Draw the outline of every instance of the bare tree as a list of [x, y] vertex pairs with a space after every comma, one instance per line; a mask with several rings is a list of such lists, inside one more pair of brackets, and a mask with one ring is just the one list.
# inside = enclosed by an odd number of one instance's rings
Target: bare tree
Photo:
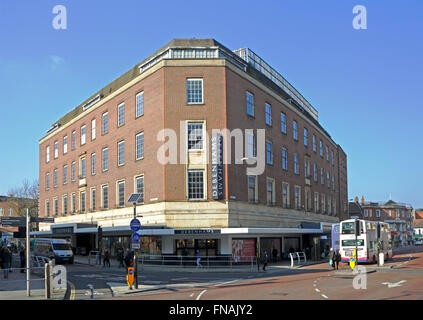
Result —
[[10, 201], [16, 203], [18, 207], [18, 212], [19, 216], [26, 216], [26, 209], [29, 208], [31, 216], [38, 216], [38, 180], [36, 179], [31, 182], [27, 179], [25, 179], [20, 186], [9, 189], [8, 194], [11, 197]]

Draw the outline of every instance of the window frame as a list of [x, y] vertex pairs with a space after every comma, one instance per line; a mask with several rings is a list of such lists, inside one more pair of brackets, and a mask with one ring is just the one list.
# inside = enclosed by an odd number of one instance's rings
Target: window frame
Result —
[[[187, 78], [186, 81], [186, 101], [187, 105], [200, 105], [204, 104], [204, 79], [202, 78]], [[189, 101], [191, 100], [188, 98], [192, 97], [188, 94], [194, 89], [191, 89], [191, 91], [189, 91], [190, 89], [188, 85], [189, 82], [194, 82], [197, 81], [201, 82], [201, 101]]]

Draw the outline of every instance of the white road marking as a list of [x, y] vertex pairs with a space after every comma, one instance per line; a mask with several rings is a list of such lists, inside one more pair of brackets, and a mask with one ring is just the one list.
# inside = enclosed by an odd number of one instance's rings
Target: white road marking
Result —
[[204, 290], [197, 296], [196, 300], [200, 300], [201, 296], [208, 290]]
[[236, 281], [240, 280], [242, 279], [237, 279], [233, 280], [225, 282], [215, 285], [213, 286], [220, 286], [232, 283]]
[[325, 295], [323, 294], [322, 294], [321, 296], [327, 299], [329, 298]]
[[173, 278], [175, 279], [171, 279], [171, 281], [186, 280], [187, 280], [190, 278]]
[[402, 286], [402, 284], [406, 282], [406, 280], [402, 280], [396, 283], [392, 283], [388, 282], [381, 283], [384, 285], [387, 285], [389, 289], [390, 288], [398, 287]]
[[194, 296], [194, 293], [193, 293], [189, 296], [192, 297]]
[[316, 292], [320, 292], [320, 290], [316, 288], [315, 290]]

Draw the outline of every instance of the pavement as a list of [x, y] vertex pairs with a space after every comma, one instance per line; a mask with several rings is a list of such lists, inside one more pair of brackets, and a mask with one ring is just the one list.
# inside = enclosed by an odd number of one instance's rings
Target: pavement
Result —
[[[28, 297], [27, 292], [27, 285], [26, 272], [21, 273], [19, 269], [14, 269], [18, 267], [18, 259], [16, 255], [13, 256], [12, 272], [9, 272], [8, 279], [4, 279], [3, 269], [0, 270], [0, 300], [46, 300], [45, 295], [45, 291], [44, 272], [41, 270], [36, 270], [36, 273], [30, 275], [30, 293]], [[54, 289], [52, 300], [63, 300], [65, 296], [66, 290], [64, 289]]]

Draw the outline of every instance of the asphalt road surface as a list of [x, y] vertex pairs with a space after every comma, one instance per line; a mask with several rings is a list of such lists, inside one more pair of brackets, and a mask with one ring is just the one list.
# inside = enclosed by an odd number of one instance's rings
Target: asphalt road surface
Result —
[[[423, 252], [398, 254], [381, 268], [374, 265], [364, 265], [368, 273], [353, 275], [348, 265], [341, 264], [339, 271], [332, 271], [326, 263], [295, 269], [283, 269], [266, 273], [262, 272], [225, 273], [205, 272], [198, 273], [192, 272], [142, 272], [139, 276], [139, 290], [131, 290], [125, 288], [126, 280], [126, 269], [104, 268], [82, 265], [67, 266], [68, 285], [67, 299], [116, 299], [139, 300], [283, 300], [350, 300], [423, 299]], [[113, 285], [120, 285], [120, 290], [116, 291]]]

